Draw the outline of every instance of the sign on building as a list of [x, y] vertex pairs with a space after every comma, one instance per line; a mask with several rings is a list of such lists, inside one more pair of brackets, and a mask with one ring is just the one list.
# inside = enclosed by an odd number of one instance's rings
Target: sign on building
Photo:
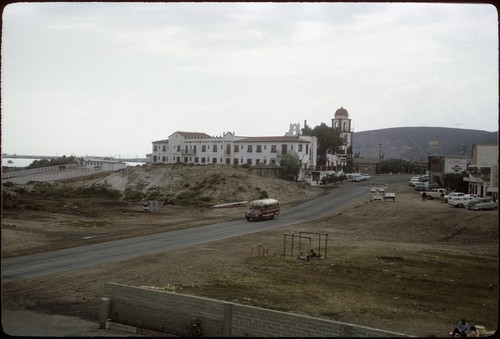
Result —
[[466, 170], [467, 168], [467, 159], [453, 158], [446, 158], [445, 161], [444, 168], [444, 172], [445, 174], [454, 173], [460, 173]]

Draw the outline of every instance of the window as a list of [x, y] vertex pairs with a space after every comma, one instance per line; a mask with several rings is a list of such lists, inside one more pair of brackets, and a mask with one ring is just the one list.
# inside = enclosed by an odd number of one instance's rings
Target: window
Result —
[[233, 164], [236, 165], [238, 165], [238, 159], [236, 158], [233, 159]]
[[251, 153], [252, 151], [252, 145], [248, 145], [247, 148], [247, 152]]
[[276, 153], [277, 151], [276, 145], [271, 145], [271, 153]]
[[185, 145], [185, 153], [188, 153], [188, 145]]
[[256, 159], [256, 165], [260, 164], [260, 159]]
[[214, 157], [212, 160], [213, 165], [214, 164], [217, 164], [217, 158]]
[[202, 150], [200, 151], [205, 152], [206, 152], [206, 145], [202, 145]]
[[302, 152], [302, 148], [304, 148], [302, 146], [304, 145], [300, 144], [298, 146], [298, 151], [301, 152]]
[[226, 158], [226, 164], [228, 164], [229, 166], [230, 162], [230, 158]]
[[256, 147], [256, 151], [257, 153], [261, 153], [262, 151], [262, 146], [261, 145], [257, 145]]
[[157, 151], [157, 145], [153, 145], [153, 151]]
[[166, 151], [166, 145], [163, 145], [163, 146], [162, 150], [165, 151]]
[[216, 152], [217, 150], [217, 145], [215, 145], [217, 144], [213, 145], [213, 151]]
[[162, 162], [166, 162], [167, 160], [166, 161], [166, 156], [163, 156], [162, 158]]
[[187, 163], [188, 161], [188, 157], [184, 157], [184, 163]]
[[194, 153], [198, 152], [196, 150], [197, 148], [195, 144], [193, 147], [193, 153]]
[[239, 146], [238, 145], [234, 145], [234, 152], [239, 152]]
[[282, 150], [281, 154], [284, 155], [286, 155], [288, 153], [287, 146], [288, 145], [284, 144], [282, 146]]
[[180, 152], [180, 145], [177, 145], [177, 152]]
[[205, 164], [204, 163], [206, 162], [206, 158], [204, 157], [201, 158], [201, 163]]
[[155, 154], [153, 157], [153, 162], [157, 162], [157, 157]]
[[252, 165], [252, 159], [247, 159], [247, 163], [248, 165]]
[[195, 163], [199, 163], [199, 158], [197, 157], [193, 158], [196, 159], [194, 161]]
[[271, 160], [271, 164], [276, 164], [276, 159], [274, 158], [272, 159]]

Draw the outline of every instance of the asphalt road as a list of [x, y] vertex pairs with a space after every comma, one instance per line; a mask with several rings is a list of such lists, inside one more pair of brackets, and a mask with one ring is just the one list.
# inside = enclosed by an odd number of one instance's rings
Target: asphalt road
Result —
[[[16, 257], [2, 260], [2, 278], [4, 282], [15, 281], [21, 279], [37, 277], [76, 269], [125, 260], [133, 258], [182, 248], [224, 239], [246, 235], [253, 233], [306, 222], [335, 213], [344, 207], [359, 199], [370, 197], [370, 182], [360, 182], [345, 185], [329, 194], [286, 210], [282, 210], [280, 215], [274, 219], [261, 222], [249, 222], [245, 219], [229, 222], [133, 238], [66, 249], [27, 256]], [[383, 181], [390, 184], [407, 180], [408, 175], [395, 175], [384, 177], [375, 178], [371, 181]]]

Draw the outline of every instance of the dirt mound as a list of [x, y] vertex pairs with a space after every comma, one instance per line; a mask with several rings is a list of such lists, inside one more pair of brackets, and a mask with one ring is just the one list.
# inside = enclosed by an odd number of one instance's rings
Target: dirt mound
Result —
[[264, 198], [275, 198], [283, 202], [291, 202], [308, 198], [322, 193], [324, 189], [313, 187], [304, 183], [279, 180], [275, 178], [259, 176], [244, 168], [239, 167], [215, 165], [198, 166], [192, 165], [164, 165], [162, 166], [142, 166], [130, 167], [101, 177], [78, 181], [78, 185], [89, 186], [97, 184], [104, 184], [109, 185], [114, 189], [121, 191], [126, 199], [133, 200], [157, 200], [168, 204], [195, 205], [211, 205], [242, 201], [249, 201]]

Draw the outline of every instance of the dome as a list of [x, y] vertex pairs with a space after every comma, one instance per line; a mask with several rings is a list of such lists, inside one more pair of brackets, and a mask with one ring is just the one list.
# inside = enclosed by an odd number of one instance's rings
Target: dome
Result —
[[335, 113], [335, 117], [340, 117], [340, 116], [344, 117], [348, 117], [348, 111], [342, 107], [338, 109]]

